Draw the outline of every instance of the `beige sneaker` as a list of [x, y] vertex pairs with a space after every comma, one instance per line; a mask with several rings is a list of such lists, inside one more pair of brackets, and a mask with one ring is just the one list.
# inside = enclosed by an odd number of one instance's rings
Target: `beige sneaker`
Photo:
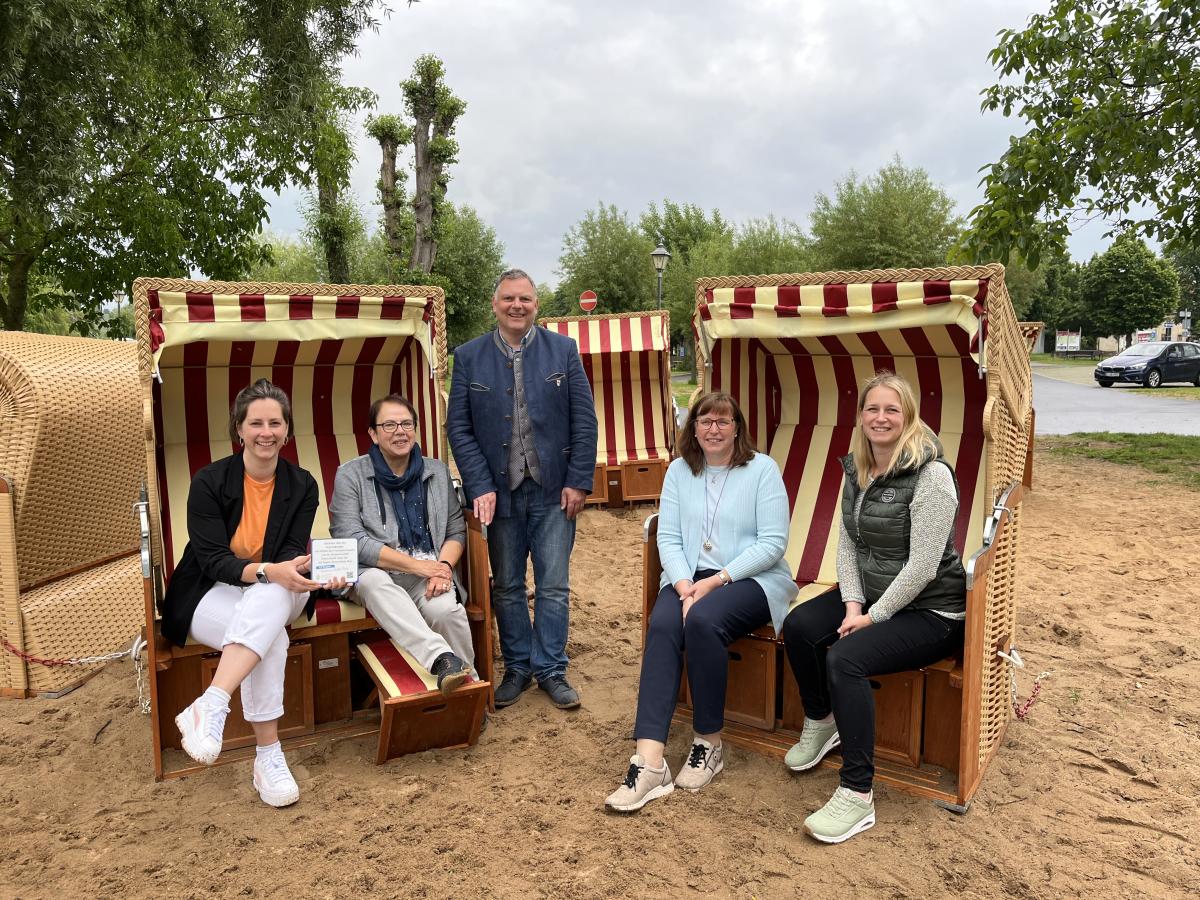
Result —
[[676, 783], [680, 788], [694, 792], [704, 787], [718, 774], [723, 770], [723, 744], [715, 746], [695, 735], [689, 754], [676, 779]]
[[669, 768], [665, 762], [660, 770], [649, 769], [640, 755], [633, 755], [630, 760], [630, 764], [623, 782], [605, 801], [605, 806], [613, 811], [630, 812], [639, 810], [649, 801], [668, 795], [675, 789]]

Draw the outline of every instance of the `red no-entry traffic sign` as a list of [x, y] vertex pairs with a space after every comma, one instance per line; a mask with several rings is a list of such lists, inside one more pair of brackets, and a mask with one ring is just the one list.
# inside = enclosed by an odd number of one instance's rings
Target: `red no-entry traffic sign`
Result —
[[597, 304], [597, 296], [595, 292], [590, 290], [586, 290], [581, 293], [579, 300], [580, 307], [585, 311], [589, 312], [595, 308]]

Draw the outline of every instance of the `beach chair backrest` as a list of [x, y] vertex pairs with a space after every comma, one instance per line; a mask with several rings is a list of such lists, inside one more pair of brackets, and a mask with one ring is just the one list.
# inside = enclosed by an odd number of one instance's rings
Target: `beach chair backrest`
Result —
[[541, 319], [540, 323], [548, 329], [570, 337], [578, 344], [584, 370], [592, 389], [598, 423], [597, 465], [614, 466], [628, 462], [670, 459], [674, 447], [669, 358], [669, 317], [666, 310], [620, 314]]
[[[999, 380], [986, 377], [987, 357], [998, 357], [995, 321], [988, 321], [989, 290], [998, 298], [1003, 290], [1002, 271], [990, 267], [964, 271], [881, 272], [710, 279], [698, 281], [696, 328], [702, 359], [706, 362], [704, 389], [731, 392], [743, 407], [751, 437], [780, 465], [793, 511], [786, 559], [799, 584], [835, 585], [835, 557], [843, 471], [837, 459], [849, 452], [861, 384], [885, 368], [906, 377], [917, 394], [921, 418], [937, 433], [960, 482], [960, 503], [954, 542], [964, 557], [979, 548], [995, 489], [988, 421], [994, 410], [989, 396], [1000, 398]], [[1005, 293], [994, 305], [1011, 313]]]
[[229, 409], [238, 391], [263, 376], [289, 393], [295, 430], [282, 455], [316, 477], [321, 498], [312, 536], [328, 537], [328, 506], [338, 465], [368, 450], [367, 421], [372, 400], [395, 391], [409, 398], [418, 411], [418, 439], [424, 455], [445, 458], [440, 370], [445, 356], [444, 297], [440, 288], [411, 286], [271, 285], [141, 279], [135, 282], [142, 375], [154, 425], [148, 451], [157, 489], [151, 516], [155, 558], [167, 578], [187, 543], [186, 501], [192, 477], [203, 466], [236, 450], [228, 434]]

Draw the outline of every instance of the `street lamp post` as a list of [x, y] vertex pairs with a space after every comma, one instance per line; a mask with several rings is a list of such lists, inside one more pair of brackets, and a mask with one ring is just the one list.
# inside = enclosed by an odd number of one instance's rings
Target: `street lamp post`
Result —
[[662, 287], [663, 275], [671, 256], [664, 246], [660, 237], [660, 242], [654, 251], [650, 254], [654, 268], [657, 274], [657, 292], [656, 309], [661, 309], [662, 303]]

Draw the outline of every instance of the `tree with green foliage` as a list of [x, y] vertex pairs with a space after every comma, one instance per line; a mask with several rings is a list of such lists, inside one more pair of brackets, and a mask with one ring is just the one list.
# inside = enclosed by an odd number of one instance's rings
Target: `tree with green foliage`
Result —
[[366, 123], [367, 133], [379, 143], [381, 154], [380, 177], [377, 184], [382, 210], [382, 228], [388, 256], [395, 270], [402, 268], [405, 248], [404, 234], [411, 226], [411, 209], [407, 202], [405, 186], [408, 176], [398, 163], [398, 151], [412, 141], [412, 130], [397, 116], [393, 115], [371, 116]]
[[597, 311], [608, 313], [651, 309], [655, 306], [656, 278], [650, 255], [656, 244], [630, 221], [628, 214], [611, 205], [599, 204], [595, 210], [589, 210], [581, 221], [571, 227], [564, 238], [558, 273], [561, 278], [553, 311], [542, 310], [546, 315], [574, 314], [576, 299], [583, 290], [595, 290], [599, 299]]
[[350, 276], [349, 243], [356, 231], [356, 218], [361, 219], [357, 206], [343, 194], [349, 186], [351, 167], [355, 158], [352, 141], [347, 131], [347, 115], [374, 105], [376, 97], [371, 91], [346, 87], [331, 79], [324, 88], [325, 94], [314, 110], [313, 168], [316, 174], [316, 217], [312, 224], [324, 253], [330, 281], [334, 283], [348, 283]]
[[1038, 271], [1040, 283], [1033, 288], [1031, 302], [1024, 316], [1030, 320], [1044, 322], [1049, 332], [1078, 328], [1084, 320], [1083, 306], [1081, 296], [1081, 277], [1082, 267], [1071, 259], [1065, 251], [1055, 251], [1048, 259], [1043, 259]]
[[1093, 336], [1126, 336], [1138, 329], [1156, 326], [1177, 311], [1180, 296], [1178, 275], [1171, 264], [1152, 253], [1143, 242], [1129, 232], [1119, 236], [1105, 253], [1095, 256], [1083, 269], [1081, 281], [1081, 297], [1084, 305], [1085, 329]]
[[983, 109], [1023, 118], [1029, 130], [1013, 138], [998, 161], [987, 167], [983, 180], [985, 200], [971, 212], [968, 250], [977, 257], [1005, 259], [1015, 250], [1035, 266], [1046, 249], [1062, 248], [1074, 222], [1100, 216], [1118, 230], [1161, 241], [1177, 237], [1193, 242], [1200, 236], [1200, 69], [1200, 11], [1193, 0], [1053, 0], [1047, 13], [1030, 16], [1025, 30], [1003, 30], [990, 58], [1002, 81], [984, 91]]
[[414, 216], [414, 233], [410, 269], [428, 272], [434, 271], [441, 232], [441, 217], [439, 213], [444, 200], [449, 178], [445, 168], [457, 161], [458, 144], [453, 137], [457, 121], [465, 111], [467, 105], [445, 85], [445, 65], [435, 56], [427, 54], [418, 58], [414, 64], [412, 76], [401, 84], [407, 110], [414, 120], [413, 137], [415, 178], [412, 205]]
[[679, 204], [665, 198], [661, 209], [653, 202], [640, 218], [640, 227], [645, 237], [656, 245], [659, 240], [672, 255], [663, 278], [663, 307], [670, 311], [671, 332], [674, 340], [686, 343], [690, 333], [690, 322], [695, 296], [695, 279], [700, 276], [692, 262], [697, 249], [711, 245], [732, 246], [733, 228], [716, 209], [707, 214], [700, 206], [688, 203]]
[[[349, 266], [347, 282], [370, 284], [429, 284], [442, 287], [446, 294], [447, 327], [450, 346], [455, 346], [487, 330], [490, 320], [490, 297], [493, 280], [503, 271], [503, 247], [492, 228], [482, 221], [473, 208], [446, 203], [442, 209], [442, 236], [434, 273], [427, 273], [396, 266], [382, 228], [369, 235], [362, 214], [351, 204], [344, 213], [350, 226], [346, 236], [346, 255]], [[331, 280], [317, 228], [319, 209], [313, 201], [301, 208], [308, 224], [300, 239], [273, 235], [264, 241], [264, 260], [249, 271], [251, 280], [317, 282]], [[412, 240], [411, 217], [399, 237], [406, 244]]]
[[961, 219], [956, 216], [954, 202], [944, 190], [934, 184], [924, 169], [906, 167], [898, 156], [876, 174], [862, 181], [853, 173], [837, 184], [833, 199], [821, 192], [816, 195], [811, 221], [815, 261], [820, 268], [831, 270], [853, 270], [920, 267], [944, 265], [961, 232]]
[[31, 278], [57, 282], [59, 303], [74, 312], [81, 331], [100, 323], [104, 304], [142, 273], [183, 276], [197, 269], [215, 278], [236, 277], [253, 262], [260, 246], [255, 238], [267, 213], [262, 191], [310, 181], [314, 111], [322, 108], [321, 90], [364, 28], [373, 26], [371, 0], [198, 0], [185, 4], [130, 3], [125, 0], [54, 0], [0, 5], [0, 317], [5, 328], [20, 329], [25, 322]]
[[445, 203], [441, 208], [441, 232], [433, 273], [448, 280], [447, 301], [448, 338], [452, 347], [456, 346], [488, 330], [492, 322], [490, 302], [494, 280], [504, 271], [504, 249], [493, 228], [482, 221], [475, 210], [470, 207]]
[[1200, 247], [1186, 245], [1179, 240], [1168, 245], [1166, 249], [1167, 256], [1175, 268], [1180, 281], [1180, 309], [1190, 311], [1192, 335], [1200, 333]]

